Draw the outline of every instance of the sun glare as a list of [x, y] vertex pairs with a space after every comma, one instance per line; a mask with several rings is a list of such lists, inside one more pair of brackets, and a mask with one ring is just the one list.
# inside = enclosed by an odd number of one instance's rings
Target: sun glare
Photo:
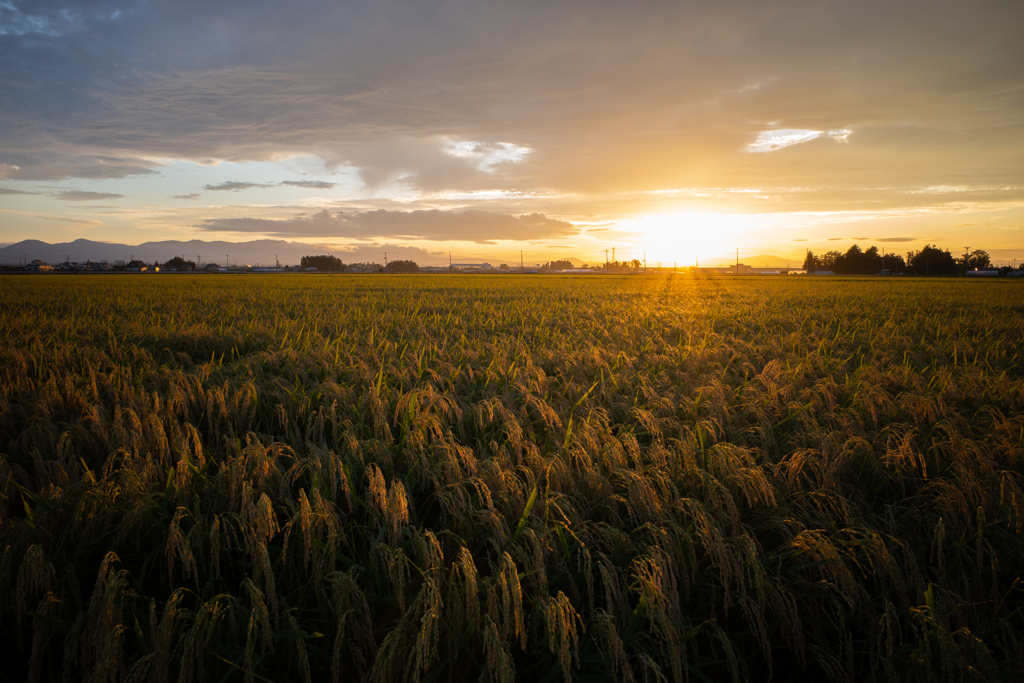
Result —
[[752, 228], [750, 216], [712, 213], [687, 212], [683, 213], [649, 215], [635, 219], [622, 227], [637, 234], [637, 245], [646, 250], [648, 264], [675, 262], [681, 265], [692, 265], [701, 259], [720, 259], [732, 253], [739, 237]]

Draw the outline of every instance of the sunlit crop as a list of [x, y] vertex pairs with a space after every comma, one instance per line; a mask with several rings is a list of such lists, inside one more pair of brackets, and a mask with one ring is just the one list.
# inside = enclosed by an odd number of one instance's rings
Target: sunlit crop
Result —
[[1024, 290], [1012, 282], [655, 277], [560, 278], [443, 276], [87, 277], [4, 277], [0, 302], [0, 611], [5, 675], [13, 680], [176, 681], [495, 681], [918, 680], [994, 680], [1022, 669], [1024, 530]]

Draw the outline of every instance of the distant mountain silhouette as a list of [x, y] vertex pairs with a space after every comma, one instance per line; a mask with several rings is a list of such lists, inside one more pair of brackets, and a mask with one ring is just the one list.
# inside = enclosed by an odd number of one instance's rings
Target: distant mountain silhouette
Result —
[[0, 248], [0, 264], [13, 265], [38, 259], [54, 265], [69, 259], [73, 262], [128, 260], [136, 259], [151, 263], [155, 261], [162, 263], [176, 256], [195, 261], [200, 258], [203, 263], [216, 263], [222, 265], [229, 259], [231, 264], [270, 265], [278, 261], [282, 264], [298, 264], [301, 256], [332, 253], [347, 263], [367, 261], [383, 262], [383, 252], [387, 250], [389, 259], [407, 259], [422, 263], [442, 260], [439, 254], [431, 254], [419, 248], [367, 246], [351, 252], [331, 250], [303, 243], [269, 239], [246, 242], [235, 242], [192, 240], [187, 241], [173, 240], [146, 242], [136, 246], [79, 239], [69, 242], [53, 244], [31, 239]]
[[[740, 255], [739, 263], [755, 268], [801, 268], [804, 259], [802, 255], [798, 257], [794, 256], [788, 257], [772, 255]], [[733, 266], [736, 262], [736, 255], [727, 256], [719, 256], [701, 257], [698, 264], [702, 267]], [[695, 265], [692, 261], [688, 263], [679, 263], [679, 267]], [[649, 259], [648, 266], [652, 265]]]

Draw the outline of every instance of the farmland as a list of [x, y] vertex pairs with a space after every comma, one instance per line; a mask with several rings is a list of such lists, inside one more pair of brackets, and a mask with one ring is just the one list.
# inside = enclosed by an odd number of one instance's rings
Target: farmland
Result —
[[281, 276], [257, 278], [3, 278], [0, 319], [0, 626], [8, 651], [0, 678], [14, 680], [174, 681], [269, 680], [488, 681], [655, 680], [992, 680], [1024, 669], [1024, 315], [1024, 290], [1015, 283], [953, 280], [653, 277], [649, 278]]

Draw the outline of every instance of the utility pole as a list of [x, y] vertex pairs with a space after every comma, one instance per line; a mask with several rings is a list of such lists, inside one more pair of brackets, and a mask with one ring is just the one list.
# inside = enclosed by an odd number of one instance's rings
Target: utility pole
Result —
[[449, 267], [450, 271], [452, 268], [452, 264], [451, 253], [449, 250]]
[[229, 266], [229, 254], [226, 254], [226, 263], [225, 268], [228, 268]]
[[608, 249], [605, 249], [606, 260], [605, 261], [606, 267], [608, 263]]
[[968, 270], [969, 248], [970, 247], [965, 247], [964, 268], [964, 274], [966, 278], [966, 275]]
[[525, 272], [523, 261], [523, 253], [521, 249], [521, 274], [524, 274]]
[[615, 247], [613, 247], [612, 250], [612, 258], [613, 264], [617, 264], [615, 252]]
[[279, 265], [278, 254], [275, 254], [275, 267], [279, 269]]
[[387, 252], [384, 252], [384, 268], [386, 272], [387, 266]]

